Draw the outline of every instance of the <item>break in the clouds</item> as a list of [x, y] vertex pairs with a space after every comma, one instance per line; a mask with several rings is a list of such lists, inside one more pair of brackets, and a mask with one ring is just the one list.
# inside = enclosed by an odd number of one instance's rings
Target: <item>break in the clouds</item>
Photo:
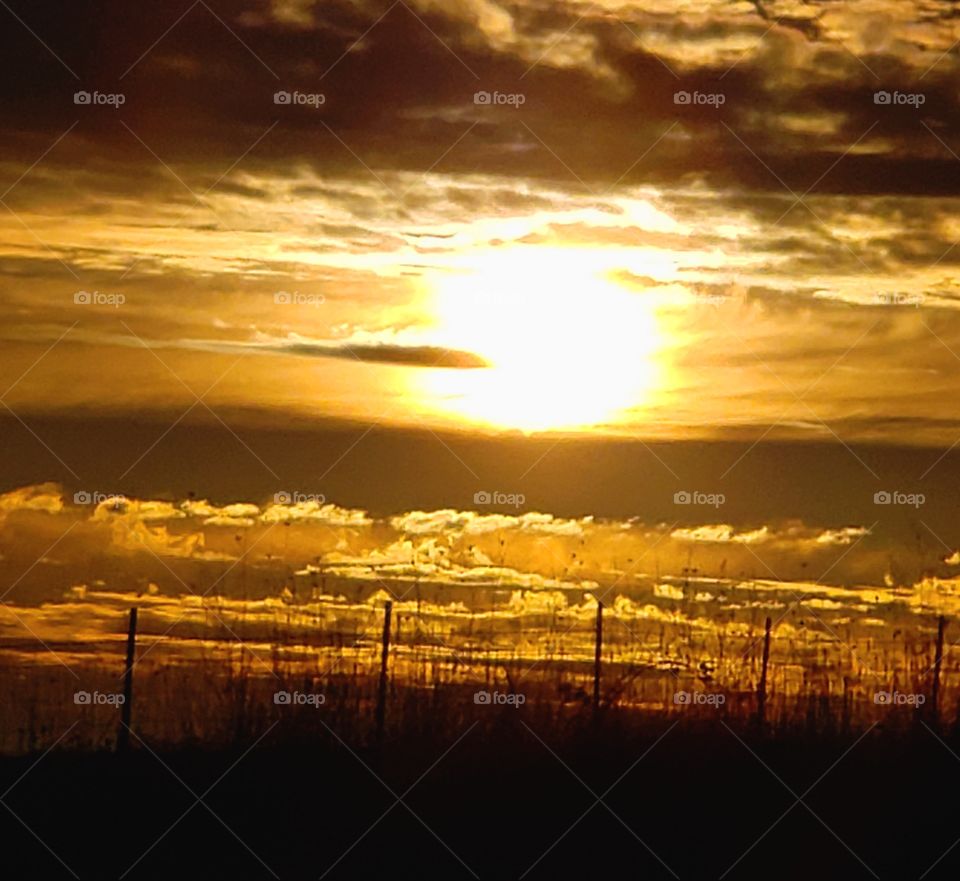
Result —
[[[313, 417], [381, 419], [394, 423], [526, 429], [585, 428], [645, 435], [877, 440], [950, 446], [959, 426], [949, 404], [958, 389], [957, 261], [957, 20], [950, 2], [576, 2], [517, 4], [478, 0], [346, 3], [250, 2], [212, 4], [11, 4], [2, 40], [5, 58], [21, 73], [0, 85], [2, 236], [0, 379], [16, 412], [113, 408], [142, 412], [189, 404], [203, 390], [211, 407], [278, 409]], [[532, 408], [503, 402], [510, 395], [538, 400]]]

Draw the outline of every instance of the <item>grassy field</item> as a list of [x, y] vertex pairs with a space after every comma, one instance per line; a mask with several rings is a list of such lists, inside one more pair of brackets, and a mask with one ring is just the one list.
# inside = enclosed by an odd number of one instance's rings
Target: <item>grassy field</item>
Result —
[[[395, 599], [383, 678], [384, 599], [380, 594], [289, 604], [211, 600], [171, 627], [168, 597], [140, 597], [129, 729], [122, 728], [127, 613], [102, 609], [97, 639], [60, 639], [41, 652], [24, 643], [5, 645], [0, 666], [0, 787], [7, 854], [4, 878], [49, 878], [527, 878], [633, 874], [651, 878], [954, 878], [960, 862], [959, 834], [943, 796], [960, 777], [960, 730], [957, 725], [958, 672], [948, 619], [937, 665], [938, 617], [916, 612], [896, 628], [804, 615], [781, 604], [771, 628], [765, 678], [764, 603], [722, 621], [706, 620], [683, 598], [649, 608], [619, 601], [604, 609], [596, 696], [596, 602], [510, 594], [499, 607], [486, 597], [475, 606]], [[118, 731], [129, 730], [129, 747], [117, 752]]]
[[[756, 603], [720, 620], [699, 615], [694, 603], [660, 598], [660, 606], [620, 597], [603, 611], [598, 690], [593, 697], [597, 663], [596, 602], [549, 593], [504, 591], [505, 596], [443, 605], [431, 600], [393, 600], [384, 695], [385, 730], [401, 735], [431, 727], [453, 731], [474, 716], [478, 692], [542, 715], [552, 724], [614, 710], [672, 718], [720, 718], [737, 727], [755, 723], [762, 711], [766, 732], [859, 731], [876, 722], [903, 727], [916, 715], [943, 728], [956, 719], [960, 672], [946, 617], [942, 655], [937, 659], [938, 617], [921, 610], [881, 626], [846, 616], [846, 609], [812, 615], [782, 603]], [[134, 731], [168, 747], [197, 743], [220, 747], [296, 713], [296, 730], [311, 735], [320, 723], [334, 724], [359, 740], [370, 739], [379, 691], [385, 600], [382, 593], [362, 598], [328, 598], [295, 604], [213, 598], [183, 609], [176, 599], [140, 597], [132, 709]], [[120, 715], [113, 696], [123, 691], [128, 597], [118, 597], [117, 608], [93, 603], [88, 637], [3, 642], [0, 660], [0, 752], [30, 753], [57, 741], [63, 748], [112, 748]], [[303, 705], [276, 705], [277, 692], [315, 696]], [[771, 623], [767, 670], [764, 677], [764, 612]], [[78, 607], [68, 620], [81, 619], [87, 607]], [[76, 703], [82, 693], [94, 696], [88, 704]]]

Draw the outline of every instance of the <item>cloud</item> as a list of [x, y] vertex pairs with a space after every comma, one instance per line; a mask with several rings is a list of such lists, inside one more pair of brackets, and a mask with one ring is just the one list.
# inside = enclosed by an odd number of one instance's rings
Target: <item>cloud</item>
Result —
[[220, 526], [232, 528], [248, 528], [254, 526], [260, 516], [260, 508], [256, 505], [245, 503], [237, 503], [220, 506], [212, 505], [206, 501], [198, 501], [188, 500], [180, 503], [180, 508], [187, 516], [196, 517], [202, 517], [204, 525]]
[[844, 528], [824, 531], [815, 538], [815, 543], [823, 545], [831, 545], [848, 546], [858, 539], [870, 534], [871, 530], [864, 527], [844, 527]]
[[144, 552], [161, 557], [185, 558], [197, 560], [218, 561], [233, 561], [233, 555], [206, 549], [206, 536], [201, 532], [173, 533], [164, 525], [151, 526], [135, 516], [118, 515], [112, 519], [109, 525], [111, 533], [110, 542], [110, 550], [115, 553], [127, 553], [140, 554]]
[[[0, 539], [0, 577], [16, 582], [15, 599], [40, 601], [80, 583], [145, 591], [151, 582], [163, 593], [218, 591], [228, 596], [237, 590], [241, 573], [247, 572], [246, 588], [269, 597], [296, 572], [297, 597], [333, 580], [349, 593], [351, 583], [422, 582], [434, 585], [488, 585], [572, 591], [593, 589], [589, 585], [673, 584], [684, 569], [697, 576], [697, 593], [718, 595], [752, 573], [792, 582], [806, 581], [810, 571], [827, 573], [826, 585], [880, 585], [889, 574], [891, 586], [913, 582], [910, 566], [889, 569], [900, 547], [890, 536], [874, 536], [860, 526], [817, 526], [793, 520], [738, 527], [728, 523], [694, 523], [681, 527], [621, 519], [563, 518], [541, 512], [507, 514], [447, 509], [410, 511], [382, 517], [320, 499], [290, 498], [289, 503], [215, 502], [194, 499], [154, 500], [125, 497], [121, 504], [64, 505], [63, 490], [52, 483], [19, 489], [0, 497], [7, 518]], [[953, 554], [944, 562], [953, 566], [960, 557]]]
[[383, 345], [363, 346], [342, 344], [338, 346], [311, 345], [301, 343], [288, 345], [279, 350], [286, 353], [316, 357], [331, 357], [352, 359], [377, 363], [384, 363], [418, 367], [468, 369], [488, 367], [488, 362], [479, 356], [469, 352], [430, 346], [409, 347], [394, 345]]
[[390, 519], [391, 526], [399, 532], [416, 535], [451, 534], [482, 535], [502, 530], [568, 536], [581, 536], [584, 528], [593, 522], [593, 518], [588, 516], [579, 520], [568, 520], [537, 512], [528, 512], [519, 515], [483, 514], [471, 511], [459, 511], [452, 508], [429, 512], [413, 511]]
[[767, 527], [762, 527], [755, 530], [739, 532], [732, 526], [725, 524], [713, 524], [690, 528], [682, 528], [676, 529], [671, 533], [671, 537], [683, 541], [718, 543], [732, 542], [742, 544], [754, 544], [769, 541], [772, 537]]
[[333, 358], [351, 361], [390, 364], [413, 367], [471, 369], [489, 367], [488, 361], [473, 353], [431, 345], [407, 345], [391, 342], [356, 342], [351, 339], [330, 342], [308, 338], [292, 333], [286, 337], [274, 337], [258, 332], [254, 340], [221, 339], [217, 340], [186, 339], [174, 340], [146, 340], [142, 337], [121, 336], [96, 338], [99, 345], [109, 344], [156, 349], [181, 349], [209, 352], [242, 353], [260, 355], [290, 355], [313, 358]]
[[54, 514], [60, 513], [64, 507], [61, 488], [56, 483], [44, 483], [39, 485], [27, 486], [0, 494], [0, 523], [9, 513], [21, 511], [33, 511]]
[[304, 521], [339, 527], [363, 527], [371, 525], [373, 521], [368, 517], [366, 511], [343, 508], [331, 503], [326, 503], [316, 500], [304, 500], [287, 504], [275, 503], [264, 508], [259, 518], [261, 523], [273, 524]]
[[114, 522], [120, 519], [136, 522], [162, 522], [185, 518], [189, 514], [174, 503], [161, 500], [143, 500], [108, 494], [105, 498], [97, 503], [90, 519], [95, 522]]

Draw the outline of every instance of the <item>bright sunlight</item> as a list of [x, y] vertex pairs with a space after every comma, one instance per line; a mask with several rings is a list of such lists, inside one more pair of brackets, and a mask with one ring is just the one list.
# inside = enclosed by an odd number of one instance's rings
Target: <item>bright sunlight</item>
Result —
[[476, 424], [531, 431], [581, 428], [617, 421], [618, 414], [645, 404], [659, 384], [661, 371], [655, 355], [663, 346], [663, 335], [651, 303], [638, 293], [628, 291], [606, 276], [597, 254], [566, 249], [522, 248], [485, 258], [470, 271], [439, 279], [433, 289], [435, 318], [442, 346], [476, 352], [492, 365], [486, 370], [431, 370], [417, 379], [442, 412]]

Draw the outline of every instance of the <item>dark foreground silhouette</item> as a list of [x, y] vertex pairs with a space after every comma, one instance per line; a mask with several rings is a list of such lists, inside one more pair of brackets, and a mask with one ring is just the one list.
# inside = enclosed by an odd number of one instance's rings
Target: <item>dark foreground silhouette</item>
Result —
[[489, 708], [489, 714], [458, 733], [421, 731], [406, 737], [389, 736], [381, 748], [339, 740], [333, 727], [301, 739], [289, 721], [246, 736], [231, 749], [157, 749], [133, 737], [128, 755], [54, 751], [0, 761], [4, 879], [271, 879], [509, 879], [527, 878], [762, 879], [956, 878], [960, 862], [960, 819], [956, 793], [960, 785], [960, 740], [951, 732], [935, 732], [918, 719], [905, 726], [879, 725], [867, 731], [778, 733], [775, 737], [717, 719], [679, 720], [657, 715], [640, 721], [613, 712], [600, 721], [585, 719], [561, 731], [545, 729], [522, 708]]

